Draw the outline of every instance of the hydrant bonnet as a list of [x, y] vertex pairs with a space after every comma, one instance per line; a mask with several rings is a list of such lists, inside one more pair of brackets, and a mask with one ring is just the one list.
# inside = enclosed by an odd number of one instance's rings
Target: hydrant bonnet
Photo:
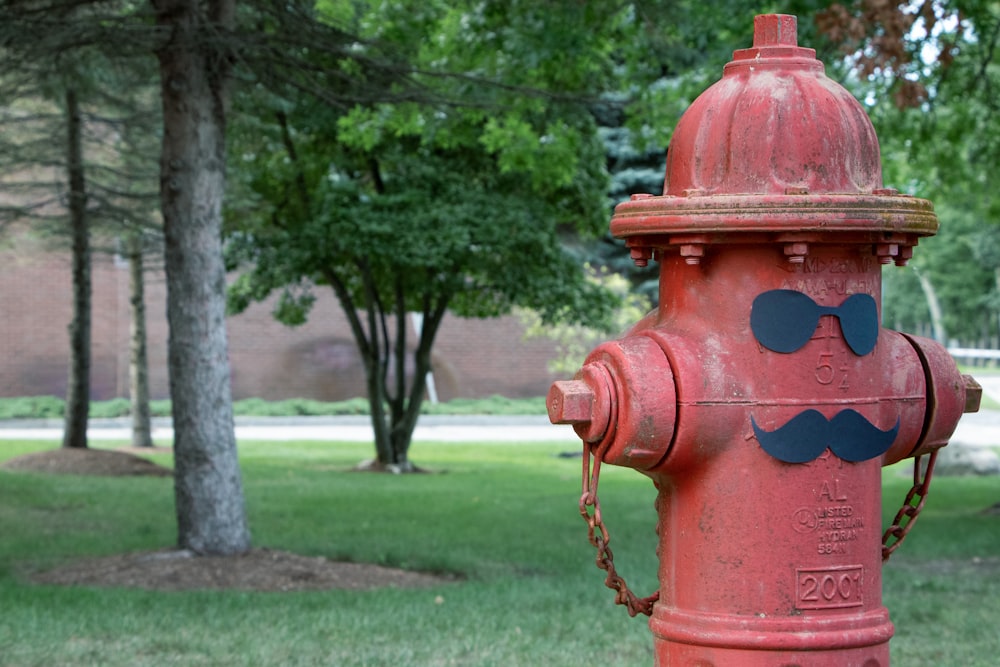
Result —
[[736, 51], [721, 80], [704, 92], [683, 115], [674, 133], [668, 155], [664, 194], [679, 196], [693, 191], [701, 195], [724, 194], [784, 194], [791, 189], [803, 193], [870, 193], [882, 187], [879, 144], [870, 120], [857, 100], [841, 86], [825, 76], [823, 64], [815, 58], [815, 50], [796, 46], [796, 17], [783, 15], [756, 16], [753, 48]]
[[881, 263], [906, 264], [919, 238], [936, 234], [938, 223], [932, 203], [883, 187], [878, 139], [862, 106], [848, 91], [827, 76], [813, 49], [796, 46], [796, 17], [784, 15], [763, 15], [755, 18], [754, 46], [734, 52], [733, 60], [725, 66], [722, 79], [699, 96], [676, 125], [668, 151], [663, 196], [637, 195], [617, 206], [610, 227], [612, 235], [625, 239], [639, 265], [676, 249], [688, 264], [699, 264], [714, 244], [737, 243], [783, 243], [789, 262], [802, 262], [811, 244], [835, 241], [871, 247]]

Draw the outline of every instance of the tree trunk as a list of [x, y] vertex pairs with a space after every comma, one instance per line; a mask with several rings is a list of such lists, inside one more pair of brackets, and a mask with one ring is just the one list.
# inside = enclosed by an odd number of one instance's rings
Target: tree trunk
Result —
[[386, 412], [386, 389], [384, 368], [384, 363], [378, 346], [372, 346], [374, 351], [374, 357], [369, 359], [364, 365], [367, 391], [373, 434], [377, 466], [383, 468], [395, 464], [391, 442], [390, 419]]
[[[447, 307], [449, 297], [441, 297], [435, 305], [426, 297], [422, 314], [423, 323], [414, 355], [416, 374], [408, 386], [405, 373], [406, 343], [406, 303], [399, 286], [393, 300], [396, 322], [395, 340], [390, 344], [384, 303], [377, 293], [374, 280], [363, 265], [359, 267], [365, 287], [365, 326], [343, 280], [332, 267], [325, 268], [322, 273], [333, 289], [350, 325], [355, 342], [362, 359], [374, 438], [375, 456], [370, 469], [410, 472], [418, 470], [409, 459], [408, 452], [423, 400], [433, 343]], [[391, 361], [395, 361], [395, 392], [390, 396], [388, 376]], [[395, 359], [390, 359], [391, 348]]]
[[917, 277], [927, 303], [931, 320], [933, 334], [935, 341], [944, 346], [947, 346], [947, 337], [943, 321], [943, 312], [933, 284], [923, 271], [914, 266], [913, 271]]
[[[414, 362], [414, 374], [406, 396], [405, 405], [392, 425], [393, 441], [393, 450], [401, 466], [406, 469], [415, 470], [415, 466], [409, 460], [408, 453], [414, 431], [418, 421], [431, 369], [431, 352], [435, 338], [447, 308], [448, 298], [442, 297], [437, 305], [425, 302], [421, 318], [422, 324], [413, 356]], [[406, 305], [401, 303], [397, 317], [405, 321], [405, 313], [402, 309]], [[404, 368], [401, 363], [400, 373]]]
[[[376, 443], [377, 466], [397, 472], [414, 472], [419, 470], [410, 459], [408, 454], [427, 386], [426, 379], [431, 369], [431, 352], [435, 338], [446, 309], [447, 299], [443, 299], [434, 307], [426, 302], [422, 316], [423, 323], [416, 348], [412, 353], [414, 362], [414, 372], [408, 383], [405, 371], [407, 353], [406, 336], [406, 304], [399, 289], [395, 300], [396, 332], [393, 347], [395, 382], [394, 392], [390, 395], [387, 379], [388, 358], [382, 361], [380, 375], [368, 378], [369, 398]], [[366, 373], [377, 364], [366, 364]], [[369, 349], [388, 349], [373, 344]], [[389, 405], [388, 415], [384, 410], [383, 405]]]
[[75, 89], [68, 89], [65, 94], [67, 121], [67, 165], [69, 189], [69, 218], [72, 240], [72, 275], [73, 315], [69, 327], [70, 355], [65, 412], [63, 447], [86, 448], [90, 394], [91, 332], [91, 256], [86, 208], [87, 199], [83, 165], [80, 109]]
[[129, 235], [128, 241], [130, 306], [130, 354], [129, 367], [130, 409], [132, 424], [131, 446], [136, 447], [152, 447], [149, 383], [144, 288], [143, 244], [141, 231], [137, 231]]
[[225, 320], [225, 276], [221, 242], [221, 208], [224, 191], [226, 88], [230, 58], [219, 46], [233, 24], [234, 0], [152, 0], [159, 24], [167, 36], [157, 51], [160, 67], [164, 121], [161, 166], [161, 204], [164, 222], [169, 335], [168, 358], [175, 438], [175, 494], [179, 546], [201, 554], [234, 554], [249, 550], [250, 539], [235, 441]]

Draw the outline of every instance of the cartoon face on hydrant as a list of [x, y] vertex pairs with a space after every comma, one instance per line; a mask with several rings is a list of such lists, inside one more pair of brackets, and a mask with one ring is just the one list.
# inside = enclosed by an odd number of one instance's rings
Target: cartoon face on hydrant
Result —
[[[977, 410], [981, 391], [971, 378], [960, 375], [948, 352], [932, 341], [880, 328], [882, 265], [907, 263], [919, 238], [935, 234], [938, 224], [931, 203], [882, 187], [878, 139], [861, 105], [826, 75], [813, 50], [797, 46], [795, 16], [767, 15], [755, 18], [753, 48], [736, 51], [721, 80], [701, 95], [681, 118], [669, 147], [663, 196], [638, 195], [616, 207], [610, 231], [625, 240], [637, 262], [660, 262], [660, 305], [620, 339], [595, 348], [574, 380], [554, 383], [547, 400], [551, 422], [572, 425], [585, 443], [584, 491], [580, 504], [608, 584], [631, 613], [650, 614], [658, 665], [855, 665], [867, 667], [887, 665], [893, 627], [881, 599], [881, 564], [904, 537], [923, 504], [936, 451], [947, 443], [962, 413]], [[658, 490], [659, 594], [640, 600], [615, 570], [596, 497], [600, 463], [630, 466], [651, 477]], [[881, 467], [909, 457], [916, 458], [914, 489], [888, 532], [881, 529]], [[926, 474], [918, 463], [929, 456]]]

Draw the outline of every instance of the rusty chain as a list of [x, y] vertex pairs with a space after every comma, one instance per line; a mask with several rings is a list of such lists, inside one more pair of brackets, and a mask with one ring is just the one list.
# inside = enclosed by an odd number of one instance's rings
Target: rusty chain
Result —
[[[648, 616], [652, 615], [653, 606], [659, 598], [659, 591], [646, 598], [640, 598], [631, 591], [622, 577], [617, 573], [613, 560], [613, 554], [609, 545], [610, 537], [602, 519], [600, 502], [597, 493], [601, 463], [601, 450], [592, 454], [589, 444], [585, 442], [583, 457], [582, 494], [579, 503], [580, 514], [588, 525], [588, 537], [590, 542], [597, 550], [596, 563], [597, 567], [607, 572], [604, 584], [616, 592], [615, 603], [626, 606], [629, 615], [633, 617], [640, 613]], [[591, 457], [594, 463], [591, 468]], [[593, 507], [593, 513], [588, 509]]]
[[[610, 536], [602, 518], [600, 502], [597, 493], [601, 464], [601, 452], [592, 452], [589, 444], [584, 442], [582, 477], [582, 492], [579, 503], [580, 514], [588, 526], [588, 540], [597, 549], [596, 566], [607, 572], [604, 584], [616, 592], [615, 603], [626, 607], [631, 617], [641, 614], [651, 616], [654, 604], [659, 600], [659, 590], [644, 598], [639, 598], [628, 586], [625, 580], [617, 573], [610, 544]], [[884, 563], [898, 549], [912, 528], [925, 505], [938, 453], [937, 449], [929, 454], [926, 470], [921, 470], [922, 455], [914, 459], [914, 482], [889, 528], [884, 532], [882, 540], [882, 559]], [[918, 497], [918, 502], [914, 505], [913, 500]]]
[[[894, 551], [899, 548], [906, 536], [912, 528], [925, 504], [928, 493], [934, 467], [939, 450], [934, 450], [929, 455], [926, 469], [921, 476], [921, 462], [923, 455], [916, 457], [914, 461], [913, 485], [906, 496], [903, 505], [897, 513], [891, 525], [883, 534], [882, 561], [887, 561]], [[919, 501], [914, 505], [912, 500], [919, 495]]]

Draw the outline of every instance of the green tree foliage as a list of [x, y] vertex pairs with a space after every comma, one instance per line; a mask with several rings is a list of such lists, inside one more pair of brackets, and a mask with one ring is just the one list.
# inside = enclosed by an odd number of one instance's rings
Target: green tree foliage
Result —
[[609, 335], [619, 335], [631, 328], [651, 310], [653, 304], [646, 295], [634, 289], [623, 274], [604, 269], [600, 270], [590, 269], [588, 279], [603, 286], [620, 299], [620, 306], [616, 308], [609, 328], [604, 329], [585, 323], [567, 321], [554, 324], [546, 324], [535, 310], [517, 308], [516, 313], [524, 325], [526, 338], [545, 338], [556, 343], [557, 355], [549, 361], [548, 368], [552, 372], [570, 377], [580, 369], [591, 350], [605, 340]]
[[[385, 91], [386, 100], [343, 107], [321, 97], [292, 99], [257, 94], [243, 102], [268, 110], [261, 123], [243, 128], [233, 140], [244, 179], [239, 214], [232, 215], [228, 249], [231, 265], [246, 268], [230, 291], [230, 306], [237, 311], [279, 289], [281, 294], [275, 314], [290, 325], [305, 320], [317, 285], [331, 286], [349, 320], [365, 366], [379, 465], [409, 469], [408, 448], [424, 392], [434, 338], [446, 311], [469, 317], [493, 317], [519, 306], [534, 308], [546, 322], [568, 320], [601, 322], [609, 316], [614, 297], [586, 279], [581, 262], [563, 249], [560, 239], [596, 235], [606, 223], [607, 177], [602, 146], [587, 106], [612, 81], [612, 35], [616, 17], [612, 3], [400, 2], [368, 5], [321, 4], [322, 15], [356, 34], [362, 54], [409, 63], [409, 72]], [[338, 70], [360, 81], [366, 76], [372, 60], [339, 62]], [[414, 345], [407, 343], [407, 314], [422, 314], [422, 330]], [[419, 100], [404, 100], [406, 91], [418, 91]]]
[[[909, 266], [902, 268], [888, 267], [883, 271], [886, 297], [883, 306], [883, 320], [886, 326], [940, 339], [941, 344], [949, 344], [958, 338], [977, 343], [995, 335], [997, 306], [995, 302], [996, 286], [993, 272], [985, 268], [986, 262], [998, 259], [990, 255], [996, 250], [995, 231], [961, 205], [954, 208], [946, 198], [936, 201], [936, 211], [941, 221], [939, 233], [931, 239], [920, 243]], [[937, 323], [929, 302], [937, 298], [941, 311], [941, 321]], [[927, 283], [922, 287], [921, 278]]]
[[[997, 335], [998, 302], [996, 277], [1000, 268], [1000, 255], [991, 250], [1000, 244], [1000, 196], [990, 185], [994, 168], [1000, 158], [1000, 119], [997, 92], [1000, 81], [1000, 65], [996, 60], [1000, 37], [1000, 3], [980, 0], [882, 3], [866, 0], [844, 5], [835, 4], [819, 18], [820, 27], [832, 42], [839, 44], [854, 68], [854, 86], [868, 106], [882, 145], [885, 180], [889, 185], [934, 201], [942, 227], [938, 236], [921, 243], [912, 262], [940, 299], [946, 336], [975, 341]], [[907, 326], [919, 328], [929, 324], [929, 310], [913, 305], [915, 276], [905, 271], [887, 280], [886, 321], [910, 322]], [[916, 313], [924, 313], [918, 322], [913, 320]]]

